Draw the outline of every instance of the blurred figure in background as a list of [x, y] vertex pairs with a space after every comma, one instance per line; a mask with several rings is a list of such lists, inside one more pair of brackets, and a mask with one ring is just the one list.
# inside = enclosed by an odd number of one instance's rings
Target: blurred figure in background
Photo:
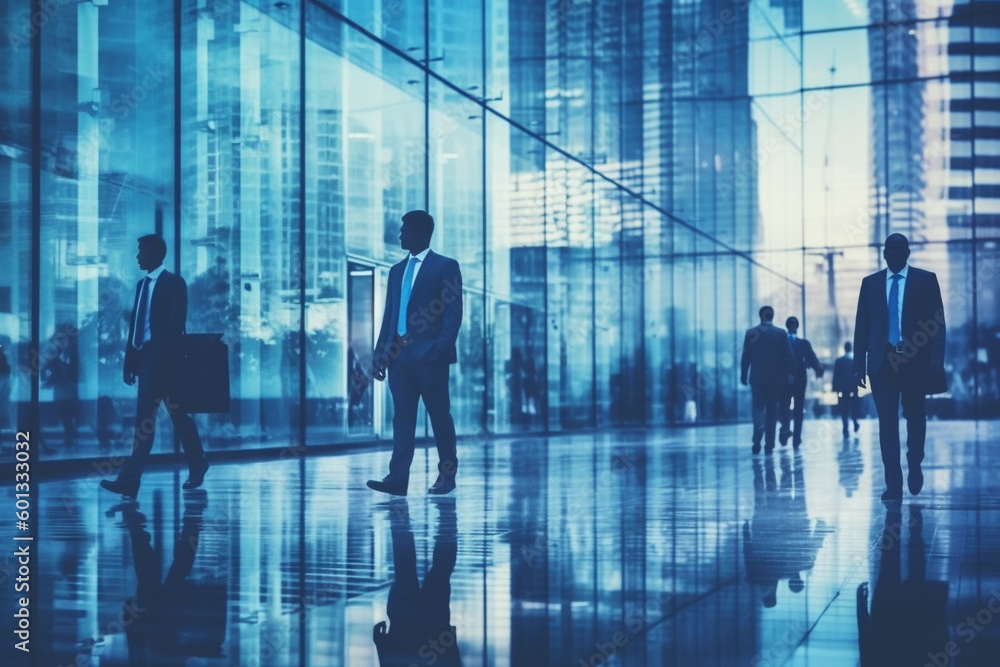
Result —
[[813, 369], [818, 379], [824, 375], [824, 370], [813, 350], [810, 341], [798, 337], [799, 320], [792, 315], [785, 322], [792, 351], [792, 374], [794, 378], [779, 406], [779, 418], [781, 425], [779, 438], [783, 446], [787, 444], [788, 437], [792, 437], [794, 449], [798, 449], [802, 442], [802, 425], [808, 368]]
[[853, 419], [853, 429], [856, 433], [859, 429], [859, 403], [858, 388], [854, 376], [854, 358], [852, 352], [852, 346], [851, 342], [845, 342], [844, 347], [845, 354], [836, 360], [834, 370], [832, 385], [833, 391], [837, 392], [838, 400], [838, 410], [843, 424], [843, 436], [846, 440], [849, 436], [848, 421]]

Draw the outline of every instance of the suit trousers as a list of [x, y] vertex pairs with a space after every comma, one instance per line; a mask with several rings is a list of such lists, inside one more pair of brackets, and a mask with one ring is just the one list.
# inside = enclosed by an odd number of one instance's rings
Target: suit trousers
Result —
[[766, 448], [773, 448], [775, 441], [775, 435], [778, 411], [780, 402], [785, 390], [781, 386], [761, 385], [751, 385], [753, 422], [754, 426], [753, 441], [755, 445], [759, 444], [764, 436]]
[[145, 349], [138, 352], [138, 390], [132, 455], [125, 463], [117, 480], [137, 487], [154, 443], [156, 417], [160, 404], [167, 398], [167, 410], [179, 437], [190, 469], [194, 470], [205, 458], [202, 443], [193, 420], [188, 414], [181, 412], [169, 398], [170, 382], [166, 375], [169, 371], [152, 352]]
[[900, 459], [899, 407], [902, 402], [903, 415], [907, 423], [907, 460], [911, 469], [921, 463], [924, 457], [926, 429], [926, 397], [923, 390], [924, 385], [904, 363], [894, 370], [891, 359], [885, 358], [878, 372], [871, 379], [871, 387], [879, 422], [879, 437], [887, 489], [901, 491], [903, 480]]
[[439, 461], [438, 467], [442, 474], [454, 476], [457, 467], [456, 432], [450, 409], [449, 384], [449, 364], [445, 361], [421, 362], [415, 358], [411, 348], [403, 347], [388, 369], [388, 380], [394, 408], [393, 427], [393, 450], [389, 468], [389, 474], [384, 481], [407, 484], [414, 452], [418, 402], [422, 398], [430, 420], [437, 446]]
[[803, 420], [806, 383], [791, 385], [780, 401], [779, 418], [782, 434], [786, 436], [791, 435], [796, 446], [802, 442], [801, 429]]

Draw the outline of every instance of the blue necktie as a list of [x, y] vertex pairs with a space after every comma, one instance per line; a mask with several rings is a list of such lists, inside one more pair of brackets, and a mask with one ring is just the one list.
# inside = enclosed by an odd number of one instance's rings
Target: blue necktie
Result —
[[148, 287], [151, 279], [147, 276], [143, 281], [139, 296], [136, 319], [134, 327], [133, 340], [133, 345], [136, 349], [140, 349], [144, 341], [146, 322], [148, 295]]
[[406, 323], [408, 302], [410, 297], [412, 284], [412, 278], [417, 258], [411, 255], [403, 276], [402, 281], [399, 312], [397, 326], [397, 333], [401, 336], [406, 335]]
[[899, 281], [902, 277], [898, 274], [894, 274], [891, 278], [892, 282], [890, 289], [888, 302], [889, 318], [889, 343], [894, 346], [898, 345], [901, 341], [901, 337], [899, 317]]

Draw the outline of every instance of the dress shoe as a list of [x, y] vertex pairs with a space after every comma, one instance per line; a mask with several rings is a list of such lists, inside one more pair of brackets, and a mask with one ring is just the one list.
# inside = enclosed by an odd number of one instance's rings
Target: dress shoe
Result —
[[185, 489], [196, 489], [203, 483], [205, 475], [209, 467], [207, 460], [202, 459], [201, 463], [192, 468], [189, 474], [189, 478], [183, 483], [182, 488]]
[[919, 463], [915, 468], [911, 468], [908, 474], [908, 487], [911, 494], [915, 496], [919, 494], [923, 487], [924, 479]]
[[103, 488], [113, 493], [134, 498], [137, 496], [138, 489], [138, 485], [132, 485], [122, 482], [119, 480], [101, 480], [99, 485]]
[[752, 450], [753, 455], [758, 455], [761, 451], [761, 447], [760, 443], [753, 443]]
[[787, 442], [791, 435], [789, 431], [782, 429], [779, 435], [779, 440], [782, 446], [786, 446]]
[[764, 451], [765, 454], [771, 454], [773, 451], [775, 446], [773, 442], [769, 444], [765, 444]]
[[381, 480], [368, 480], [367, 485], [369, 488], [380, 492], [398, 496], [407, 496], [407, 486], [405, 483], [393, 482], [388, 482]]
[[881, 498], [882, 501], [897, 501], [902, 500], [902, 489], [888, 489], [882, 493]]
[[859, 431], [860, 425], [858, 421], [854, 421], [854, 432], [856, 433]]
[[456, 488], [455, 477], [446, 475], [439, 475], [433, 486], [428, 489], [429, 494], [439, 495], [448, 494]]
[[798, 451], [800, 447], [802, 443], [803, 442], [799, 439], [795, 440], [793, 440], [793, 449]]

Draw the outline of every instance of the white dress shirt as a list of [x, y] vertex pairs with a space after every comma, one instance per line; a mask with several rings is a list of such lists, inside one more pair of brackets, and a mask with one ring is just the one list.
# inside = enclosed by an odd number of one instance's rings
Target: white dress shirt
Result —
[[[142, 343], [151, 340], [151, 331], [150, 324], [152, 311], [151, 306], [153, 293], [159, 276], [165, 271], [165, 266], [161, 265], [147, 274], [150, 281], [147, 290], [146, 316], [143, 325]], [[136, 317], [138, 317], [138, 306], [137, 308]], [[136, 328], [140, 323], [136, 322]]]
[[418, 260], [414, 264], [412, 273], [410, 287], [415, 283], [417, 275], [427, 255], [430, 251], [429, 247], [415, 255], [410, 255]]

